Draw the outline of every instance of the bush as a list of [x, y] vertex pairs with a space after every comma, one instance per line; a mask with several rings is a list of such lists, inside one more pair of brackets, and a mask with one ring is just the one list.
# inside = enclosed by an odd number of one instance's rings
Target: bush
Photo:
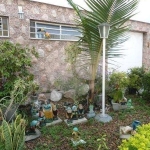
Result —
[[144, 93], [143, 91], [142, 95], [143, 99], [148, 100], [150, 99], [150, 72], [148, 72], [144, 74], [142, 82], [143, 82]]
[[[136, 94], [137, 91], [142, 88], [142, 79], [145, 72], [143, 68], [141, 67], [133, 67], [135, 68], [130, 68], [127, 75], [128, 75], [129, 81], [129, 87], [128, 85], [129, 94]], [[136, 93], [132, 93], [131, 90], [134, 90], [135, 92]]]
[[117, 103], [123, 100], [123, 97], [125, 93], [125, 91], [128, 85], [128, 78], [126, 73], [124, 72], [114, 72], [110, 75], [109, 80], [109, 86], [110, 88], [107, 95], [113, 99], [115, 103], [116, 101]]
[[146, 150], [150, 149], [150, 131], [149, 133], [150, 129], [150, 122], [149, 124], [141, 125], [143, 126], [138, 126], [137, 131], [137, 133], [133, 136], [131, 137], [127, 140], [123, 140], [122, 144], [119, 146], [119, 150]]
[[32, 55], [37, 56], [37, 53], [36, 53], [34, 48], [30, 49], [26, 47], [25, 48], [23, 47], [19, 44], [14, 44], [8, 41], [1, 41], [0, 44], [0, 69], [0, 98], [10, 95], [10, 93], [13, 88], [15, 80], [19, 77], [24, 77], [31, 76], [30, 72], [29, 71], [29, 67], [31, 67], [31, 57]]

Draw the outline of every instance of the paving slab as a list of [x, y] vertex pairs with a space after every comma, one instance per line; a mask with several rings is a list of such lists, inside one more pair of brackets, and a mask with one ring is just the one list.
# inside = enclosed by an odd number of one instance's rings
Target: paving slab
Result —
[[68, 123], [66, 118], [64, 121], [67, 125], [67, 126], [71, 126], [83, 123], [87, 122], [87, 119], [85, 117], [77, 120], [72, 120], [72, 123]]
[[58, 120], [55, 120], [50, 123], [46, 123], [46, 126], [49, 126], [61, 123], [62, 121], [58, 116]]
[[37, 138], [41, 136], [41, 132], [37, 129], [35, 129], [36, 133], [37, 134], [31, 135], [25, 135], [25, 142], [36, 139]]

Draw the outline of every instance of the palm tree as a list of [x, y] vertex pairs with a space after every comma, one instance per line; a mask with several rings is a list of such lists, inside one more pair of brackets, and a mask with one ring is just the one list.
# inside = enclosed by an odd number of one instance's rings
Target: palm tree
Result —
[[129, 31], [129, 26], [124, 24], [135, 14], [133, 14], [138, 4], [138, 0], [85, 0], [85, 2], [91, 11], [87, 10], [76, 4], [71, 0], [67, 0], [71, 6], [72, 6], [75, 11], [77, 15], [76, 22], [77, 27], [79, 28], [82, 35], [77, 43], [81, 49], [82, 53], [81, 52], [77, 55], [75, 56], [80, 57], [80, 58], [85, 64], [90, 63], [91, 72], [90, 87], [91, 95], [90, 100], [93, 100], [94, 94], [94, 84], [96, 76], [98, 65], [99, 65], [102, 54], [102, 40], [99, 35], [98, 26], [101, 23], [106, 23], [110, 24], [110, 30], [106, 45], [106, 58], [119, 57], [122, 55], [122, 51], [121, 44], [127, 40], [128, 38], [127, 31]]

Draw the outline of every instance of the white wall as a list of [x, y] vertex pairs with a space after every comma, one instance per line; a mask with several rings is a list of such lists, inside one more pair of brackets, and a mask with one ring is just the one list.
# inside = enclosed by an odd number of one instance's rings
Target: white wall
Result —
[[130, 39], [123, 44], [122, 47], [125, 49], [123, 53], [124, 55], [125, 56], [121, 58], [117, 58], [109, 59], [108, 62], [109, 63], [108, 68], [110, 72], [114, 69], [115, 70], [120, 71], [124, 71], [126, 72], [129, 68], [136, 67], [141, 67], [142, 65], [142, 56], [143, 40], [143, 35], [142, 33], [134, 32], [129, 32], [130, 38]]

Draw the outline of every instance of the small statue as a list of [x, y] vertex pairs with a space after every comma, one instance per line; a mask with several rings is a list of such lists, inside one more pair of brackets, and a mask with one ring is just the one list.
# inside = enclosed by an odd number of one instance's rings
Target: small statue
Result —
[[43, 108], [43, 111], [45, 118], [46, 123], [49, 123], [53, 121], [53, 115], [52, 108], [51, 104], [45, 104]]
[[77, 146], [81, 144], [85, 144], [86, 142], [80, 138], [80, 132], [79, 132], [77, 127], [74, 127], [73, 130], [72, 134], [72, 138], [71, 141], [73, 142], [73, 146]]
[[74, 127], [73, 130], [72, 134], [73, 138], [73, 141], [79, 141], [80, 139], [80, 134], [77, 127]]
[[66, 115], [67, 120], [68, 118], [67, 122], [69, 123], [72, 123], [72, 111], [71, 107], [68, 107], [67, 110]]
[[42, 105], [46, 103], [47, 99], [45, 95], [46, 94], [40, 94], [39, 93], [38, 100], [41, 104]]
[[83, 118], [84, 116], [84, 111], [83, 106], [80, 102], [78, 108], [78, 116], [79, 118]]
[[78, 113], [77, 106], [75, 105], [73, 106], [72, 107], [72, 118], [73, 120], [77, 120], [78, 118]]
[[39, 114], [38, 122], [39, 120], [40, 122], [40, 126], [45, 126], [45, 119], [43, 109], [44, 108], [40, 107]]
[[134, 122], [133, 120], [132, 126], [133, 130], [137, 130], [136, 129], [140, 124], [141, 126], [141, 122], [137, 120], [135, 120]]
[[26, 135], [35, 135], [36, 133], [35, 129], [38, 127], [39, 127], [40, 123], [38, 120], [33, 120], [30, 124], [30, 128], [26, 131]]
[[132, 104], [132, 100], [130, 98], [127, 102], [127, 108], [133, 108]]
[[58, 112], [57, 107], [55, 103], [54, 101], [52, 104], [51, 102], [53, 114], [54, 116], [53, 115], [53, 120], [58, 120]]
[[131, 134], [131, 133], [133, 130], [133, 128], [129, 126], [126, 126], [122, 128], [121, 131], [122, 134]]
[[38, 103], [38, 101], [34, 102], [32, 106], [31, 111], [32, 116], [37, 117], [38, 117], [39, 114], [38, 113], [40, 106]]

